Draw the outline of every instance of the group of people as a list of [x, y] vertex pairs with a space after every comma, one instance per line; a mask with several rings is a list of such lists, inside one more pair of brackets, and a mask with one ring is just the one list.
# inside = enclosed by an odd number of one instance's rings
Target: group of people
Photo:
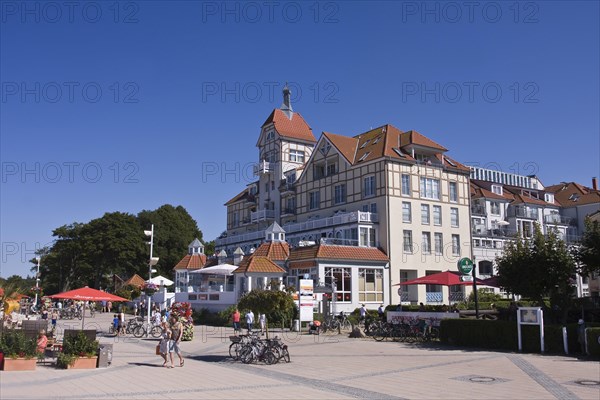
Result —
[[160, 342], [158, 346], [158, 351], [164, 360], [163, 367], [170, 368], [174, 368], [174, 359], [173, 352], [179, 357], [179, 366], [184, 367], [184, 359], [181, 352], [180, 345], [183, 335], [183, 324], [175, 317], [171, 317], [168, 322], [165, 321], [160, 324], [163, 329], [163, 331]]
[[[240, 322], [241, 316], [240, 311], [236, 308], [233, 313], [231, 318], [233, 323], [234, 333], [236, 335], [241, 332], [241, 326]], [[255, 317], [254, 313], [250, 310], [248, 310], [245, 315], [245, 319], [247, 327], [247, 332], [251, 333], [254, 327]], [[265, 314], [259, 314], [259, 321], [260, 333], [263, 334], [266, 329], [266, 318]]]

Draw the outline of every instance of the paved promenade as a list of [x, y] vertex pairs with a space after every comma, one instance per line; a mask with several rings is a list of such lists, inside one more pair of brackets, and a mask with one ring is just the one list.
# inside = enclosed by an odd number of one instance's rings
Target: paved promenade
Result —
[[[436, 346], [421, 346], [390, 342], [376, 342], [371, 339], [352, 339], [336, 335], [298, 335], [291, 333], [282, 335], [290, 350], [292, 363], [243, 365], [228, 358], [229, 337], [232, 329], [197, 326], [194, 341], [181, 343], [186, 357], [185, 366], [168, 369], [162, 367], [162, 359], [154, 354], [157, 339], [116, 338], [100, 335], [100, 342], [114, 344], [113, 364], [107, 368], [91, 370], [61, 370], [39, 364], [35, 372], [1, 372], [0, 377], [0, 399], [242, 399], [340, 399], [357, 398], [380, 399], [589, 399], [598, 400], [600, 396], [600, 363], [570, 357], [460, 350]], [[86, 320], [86, 328], [107, 330], [111, 316], [104, 314]], [[62, 325], [81, 327], [81, 321], [61, 321]]]

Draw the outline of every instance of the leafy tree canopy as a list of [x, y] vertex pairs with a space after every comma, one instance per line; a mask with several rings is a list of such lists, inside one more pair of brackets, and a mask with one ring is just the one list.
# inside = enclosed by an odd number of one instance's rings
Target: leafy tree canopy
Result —
[[585, 221], [585, 230], [580, 247], [574, 251], [577, 259], [581, 264], [582, 274], [586, 275], [594, 273], [600, 274], [600, 222], [596, 221], [592, 221], [588, 216]]
[[266, 315], [267, 320], [273, 322], [286, 321], [290, 321], [294, 312], [295, 305], [291, 295], [286, 292], [278, 290], [263, 290], [255, 289], [244, 295], [238, 303], [238, 309], [243, 312], [245, 310], [251, 310], [255, 313]]
[[509, 292], [533, 299], [543, 306], [543, 298], [549, 296], [553, 307], [562, 311], [565, 318], [573, 293], [573, 279], [578, 270], [574, 259], [567, 248], [564, 242], [557, 237], [556, 233], [552, 231], [545, 235], [541, 232], [540, 227], [536, 224], [533, 236], [530, 240], [519, 237], [505, 245], [503, 255], [496, 259], [498, 267], [498, 279], [500, 286]]
[[[203, 239], [196, 222], [182, 206], [164, 205], [155, 210], [145, 210], [136, 215], [118, 212], [107, 213], [86, 223], [74, 223], [57, 228], [53, 231], [54, 245], [38, 250], [37, 254], [41, 257], [40, 273], [42, 286], [45, 293], [50, 294], [86, 286], [97, 288], [107, 288], [113, 285], [112, 277], [116, 275], [125, 280], [136, 273], [143, 277], [147, 277], [149, 252], [148, 239], [143, 233], [153, 224], [155, 230], [153, 256], [161, 258], [156, 268], [159, 274], [170, 276], [173, 267], [187, 252], [187, 246], [195, 238]], [[32, 272], [37, 269], [37, 261], [32, 258]]]

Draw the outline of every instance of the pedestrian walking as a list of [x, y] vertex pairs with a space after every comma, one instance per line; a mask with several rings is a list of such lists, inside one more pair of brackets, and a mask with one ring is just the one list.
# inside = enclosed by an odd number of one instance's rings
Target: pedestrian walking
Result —
[[250, 333], [252, 330], [255, 317], [254, 318], [254, 314], [250, 309], [246, 314], [245, 316], [246, 320], [248, 333]]
[[585, 355], [586, 354], [585, 337], [585, 329], [586, 329], [584, 320], [579, 318], [577, 331], [578, 337], [578, 341], [580, 345], [581, 351], [581, 353]]
[[178, 355], [180, 363], [180, 367], [184, 367], [184, 360], [181, 352], [180, 345], [183, 335], [183, 325], [174, 315], [171, 319], [171, 326], [172, 336], [171, 345], [172, 351]]
[[136, 303], [134, 303], [133, 312], [134, 310], [134, 317], [137, 317], [138, 313], [138, 304]]
[[262, 336], [266, 330], [266, 318], [265, 314], [259, 314], [259, 320], [260, 332]]
[[380, 320], [383, 320], [385, 316], [385, 313], [384, 306], [385, 305], [381, 304], [378, 309], [378, 315]]
[[239, 331], [240, 333], [241, 331], [240, 322], [240, 318], [241, 316], [239, 310], [236, 308], [232, 315], [232, 319], [234, 331], [234, 335], [237, 335]]
[[[164, 360], [163, 367], [170, 368], [174, 368], [173, 352], [173, 348], [171, 343], [172, 339], [172, 332], [168, 324], [165, 322], [161, 324], [163, 331], [159, 345], [159, 351]], [[170, 360], [170, 366], [168, 364]]]

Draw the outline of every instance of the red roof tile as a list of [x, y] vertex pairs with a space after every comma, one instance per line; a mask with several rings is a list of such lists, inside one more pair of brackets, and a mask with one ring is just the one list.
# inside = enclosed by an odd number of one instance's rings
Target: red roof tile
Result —
[[439, 144], [428, 138], [416, 131], [411, 130], [406, 132], [402, 133], [400, 140], [401, 141], [400, 148], [409, 145], [416, 145], [433, 148], [442, 151], [447, 151], [447, 149]]
[[260, 245], [253, 254], [253, 256], [262, 257], [266, 257], [274, 261], [285, 261], [289, 257], [290, 249], [288, 242], [265, 242]]
[[289, 260], [293, 261], [313, 259], [334, 259], [351, 260], [372, 261], [387, 262], [389, 259], [380, 249], [371, 247], [344, 246], [320, 244], [315, 246], [305, 247], [299, 247], [291, 250]]
[[198, 269], [203, 268], [205, 264], [207, 259], [206, 255], [196, 253], [191, 255], [189, 254], [182, 258], [174, 268], [175, 270], [186, 269]]
[[145, 280], [137, 274], [134, 274], [133, 276], [123, 283], [123, 286], [132, 285], [130, 286], [141, 287], [145, 282]]
[[263, 128], [266, 124], [274, 123], [275, 129], [279, 134], [280, 136], [295, 139], [312, 142], [316, 142], [316, 140], [309, 125], [304, 120], [300, 113], [293, 112], [291, 121], [283, 111], [279, 109], [275, 109], [263, 124]]
[[286, 271], [282, 268], [266, 257], [252, 255], [252, 256], [246, 259], [243, 259], [237, 269], [232, 272], [234, 273], [271, 273], [284, 274]]

